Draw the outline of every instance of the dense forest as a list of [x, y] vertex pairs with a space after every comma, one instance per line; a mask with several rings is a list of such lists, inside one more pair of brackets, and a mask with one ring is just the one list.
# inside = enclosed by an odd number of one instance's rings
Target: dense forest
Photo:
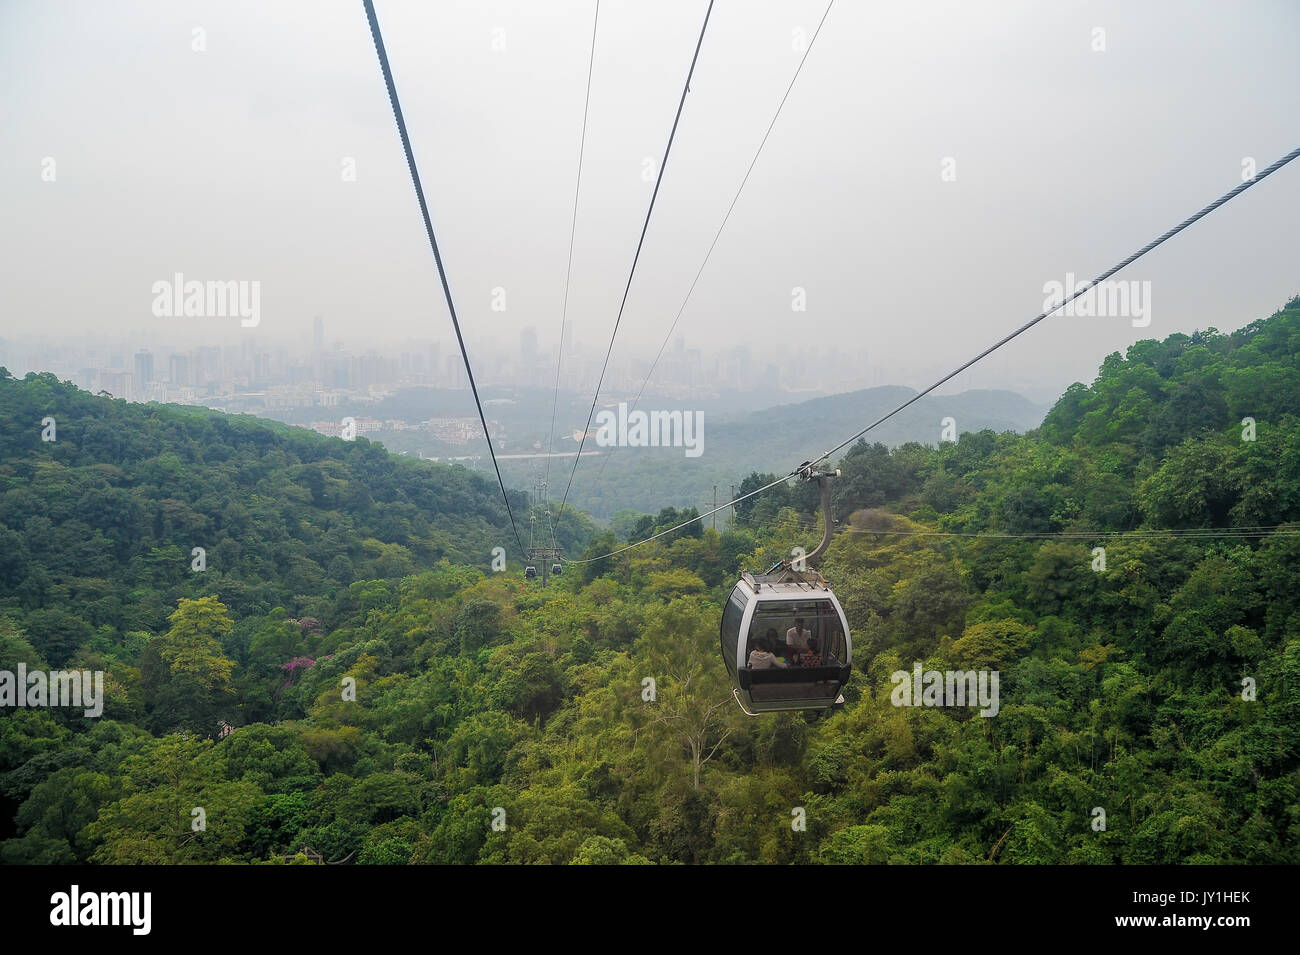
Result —
[[[726, 502], [730, 488], [752, 469], [799, 463], [801, 450], [829, 448], [914, 395], [913, 388], [879, 387], [773, 406], [774, 394], [764, 394], [760, 411], [725, 414], [699, 411], [707, 453], [692, 459], [680, 451], [646, 454], [641, 449], [591, 448], [602, 455], [582, 464], [569, 501], [603, 521], [626, 509], [656, 511], [665, 505], [708, 509], [716, 486], [719, 502]], [[917, 440], [939, 440], [942, 421], [950, 415], [962, 430], [1025, 431], [1041, 423], [1045, 409], [1010, 391], [969, 390], [953, 396], [926, 396], [873, 431], [873, 439], [890, 446]], [[636, 405], [642, 409], [676, 407], [681, 399], [666, 404], [648, 397]]]
[[[830, 715], [746, 717], [734, 703], [718, 650], [719, 609], [740, 569], [761, 570], [821, 536], [813, 487], [789, 483], [743, 503], [726, 531], [695, 525], [619, 556], [570, 565], [547, 589], [490, 566], [490, 548], [512, 540], [498, 488], [470, 472], [391, 456], [380, 447], [193, 409], [131, 405], [85, 394], [48, 376], [0, 377], [0, 665], [105, 671], [103, 716], [57, 707], [0, 710], [0, 859], [6, 863], [307, 862], [306, 847], [330, 863], [1297, 863], [1300, 853], [1300, 298], [1276, 314], [1227, 335], [1212, 330], [1139, 343], [1106, 359], [1092, 385], [1074, 384], [1030, 434], [975, 432], [939, 446], [855, 444], [833, 489], [840, 524], [822, 568], [846, 607], [856, 647], [846, 706]], [[1000, 712], [892, 705], [890, 673], [990, 667], [1001, 674]], [[567, 514], [557, 532], [571, 556], [595, 557], [684, 518], [673, 508], [601, 528]], [[788, 469], [815, 449], [794, 450], [772, 468]], [[193, 570], [192, 548], [205, 547], [206, 570]], [[42, 441], [45, 418], [57, 423], [57, 440]], [[773, 480], [752, 473], [744, 491]]]

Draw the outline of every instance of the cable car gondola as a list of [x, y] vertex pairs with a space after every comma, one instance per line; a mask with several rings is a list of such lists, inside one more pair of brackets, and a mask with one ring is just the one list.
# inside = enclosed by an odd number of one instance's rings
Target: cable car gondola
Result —
[[537, 575], [537, 571], [535, 566], [529, 565], [525, 567], [525, 579], [531, 580], [535, 579]]
[[[749, 716], [768, 712], [826, 710], [844, 703], [842, 692], [851, 675], [852, 641], [846, 617], [832, 589], [816, 570], [794, 567], [783, 561], [764, 574], [743, 573], [724, 607], [720, 628], [721, 653], [733, 683], [733, 696]], [[805, 465], [804, 479], [819, 481], [826, 527], [822, 542], [803, 561], [816, 560], [830, 544], [831, 528], [828, 480], [840, 472], [815, 473]]]
[[553, 563], [551, 569], [551, 574], [554, 576], [560, 576], [562, 573], [562, 565], [559, 563]]

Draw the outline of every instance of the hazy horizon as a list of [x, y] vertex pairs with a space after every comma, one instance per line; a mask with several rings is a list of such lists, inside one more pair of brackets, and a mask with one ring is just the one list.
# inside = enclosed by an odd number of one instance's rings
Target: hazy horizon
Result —
[[[886, 373], [876, 383], [921, 388], [1042, 309], [1045, 284], [1093, 276], [1239, 182], [1246, 156], [1262, 167], [1293, 147], [1300, 69], [1292, 53], [1300, 8], [1263, 1], [1243, 8], [1210, 3], [928, 4], [900, 9], [834, 5], [677, 329], [688, 345], [711, 355], [748, 342], [758, 355], [837, 350]], [[311, 339], [313, 316], [325, 315], [331, 338], [381, 350], [404, 338], [450, 342], [452, 334], [360, 2], [7, 5], [0, 9], [0, 65], [6, 88], [0, 198], [12, 226], [0, 237], [0, 274], [7, 290], [0, 336], [10, 341], [181, 338], [220, 344]], [[423, 5], [380, 1], [377, 7], [472, 361], [486, 364], [531, 326], [554, 368], [594, 3]], [[614, 363], [645, 363], [662, 341], [801, 56], [798, 36], [811, 37], [826, 3], [715, 5], [618, 339]], [[1148, 320], [1055, 316], [954, 382], [951, 389], [1004, 388], [1042, 399], [1076, 380], [1091, 381], [1103, 357], [1137, 340], [1213, 326], [1226, 331], [1272, 313], [1300, 289], [1288, 227], [1300, 193], [1300, 170], [1287, 168], [1117, 276], [1148, 285]], [[707, 2], [605, 3], [600, 8], [568, 318], [587, 358], [604, 353], [651, 190], [642, 161], [662, 152]], [[193, 279], [260, 282], [261, 319], [254, 329], [227, 318], [155, 317], [151, 285], [179, 273]], [[792, 311], [793, 289], [804, 289], [806, 312]]]

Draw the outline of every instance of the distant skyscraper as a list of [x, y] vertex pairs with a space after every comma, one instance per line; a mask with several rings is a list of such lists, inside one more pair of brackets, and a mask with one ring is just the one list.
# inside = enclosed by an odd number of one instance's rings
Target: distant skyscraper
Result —
[[314, 349], [319, 352], [323, 350], [325, 343], [324, 325], [322, 316], [315, 316], [313, 319], [313, 339]]
[[143, 393], [154, 379], [154, 365], [152, 353], [146, 349], [142, 349], [135, 354], [134, 362], [135, 372], [135, 386]]
[[217, 346], [201, 346], [198, 350], [195, 371], [195, 385], [216, 381], [221, 378], [221, 349]]
[[538, 338], [536, 326], [528, 326], [522, 330], [520, 337], [520, 352], [521, 356], [526, 362], [530, 363], [535, 360], [538, 352]]
[[100, 371], [99, 380], [99, 389], [107, 391], [114, 397], [133, 401], [132, 376], [130, 372], [105, 369]]
[[445, 372], [441, 387], [456, 390], [468, 388], [468, 380], [461, 356], [457, 354], [447, 356], [445, 360]]
[[191, 384], [190, 378], [189, 359], [187, 355], [173, 354], [169, 357], [169, 381], [174, 386], [187, 386]]

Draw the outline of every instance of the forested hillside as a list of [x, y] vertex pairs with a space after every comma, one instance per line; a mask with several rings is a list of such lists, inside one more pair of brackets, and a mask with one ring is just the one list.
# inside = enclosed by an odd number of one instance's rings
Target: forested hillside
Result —
[[[177, 406], [140, 405], [94, 397], [46, 374], [15, 380], [0, 368], [0, 590], [34, 636], [35, 646], [57, 666], [92, 634], [162, 628], [179, 598], [218, 593], [239, 617], [283, 607], [296, 616], [313, 614], [315, 604], [358, 579], [403, 577], [442, 558], [487, 569], [494, 545], [516, 549], [496, 483], [464, 469], [395, 457], [363, 438], [348, 442], [257, 419]], [[572, 517], [557, 529], [563, 543], [570, 546], [590, 532]], [[191, 571], [195, 546], [205, 549], [205, 572]], [[526, 509], [525, 495], [516, 494], [513, 507]]]
[[[690, 459], [676, 448], [594, 448], [602, 455], [582, 463], [570, 500], [599, 519], [607, 519], [623, 509], [656, 510], [665, 505], [704, 508], [712, 499], [712, 488], [717, 486], [720, 501], [725, 501], [731, 485], [752, 470], [779, 464], [793, 466], [809, 454], [831, 447], [915, 394], [914, 389], [893, 386], [873, 388], [740, 413], [704, 416], [704, 455]], [[952, 395], [924, 397], [873, 432], [873, 439], [891, 448], [908, 441], [938, 442], [945, 419], [951, 417], [959, 430], [1025, 431], [1041, 423], [1044, 409], [1012, 391], [971, 390]], [[639, 403], [642, 409], [664, 406], [650, 398]]]
[[[106, 670], [103, 718], [58, 708], [5, 710], [0, 717], [0, 860], [7, 862], [277, 862], [308, 846], [328, 860], [367, 863], [985, 863], [1300, 863], [1300, 299], [1229, 336], [1212, 331], [1140, 343], [1106, 359], [1095, 382], [1070, 388], [1034, 433], [968, 433], [940, 447], [856, 444], [843, 458], [834, 503], [842, 524], [822, 568], [844, 603], [854, 635], [854, 676], [844, 709], [820, 719], [788, 714], [749, 719], [736, 707], [718, 652], [719, 608], [740, 569], [762, 570], [821, 535], [810, 486], [779, 487], [742, 505], [735, 529], [691, 528], [614, 557], [569, 566], [548, 590], [488, 567], [486, 549], [509, 534], [495, 486], [461, 471], [391, 458], [380, 449], [185, 409], [132, 409], [38, 376], [0, 381], [0, 664]], [[923, 668], [999, 670], [1001, 710], [989, 719], [970, 709], [893, 706], [890, 673]], [[681, 518], [669, 509], [625, 529], [638, 537]], [[189, 571], [189, 545], [207, 542], [209, 571]], [[612, 530], [590, 540], [587, 557], [603, 555], [621, 540]], [[818, 450], [800, 447], [770, 467], [787, 469]], [[42, 417], [58, 419], [58, 441], [40, 441]]]

